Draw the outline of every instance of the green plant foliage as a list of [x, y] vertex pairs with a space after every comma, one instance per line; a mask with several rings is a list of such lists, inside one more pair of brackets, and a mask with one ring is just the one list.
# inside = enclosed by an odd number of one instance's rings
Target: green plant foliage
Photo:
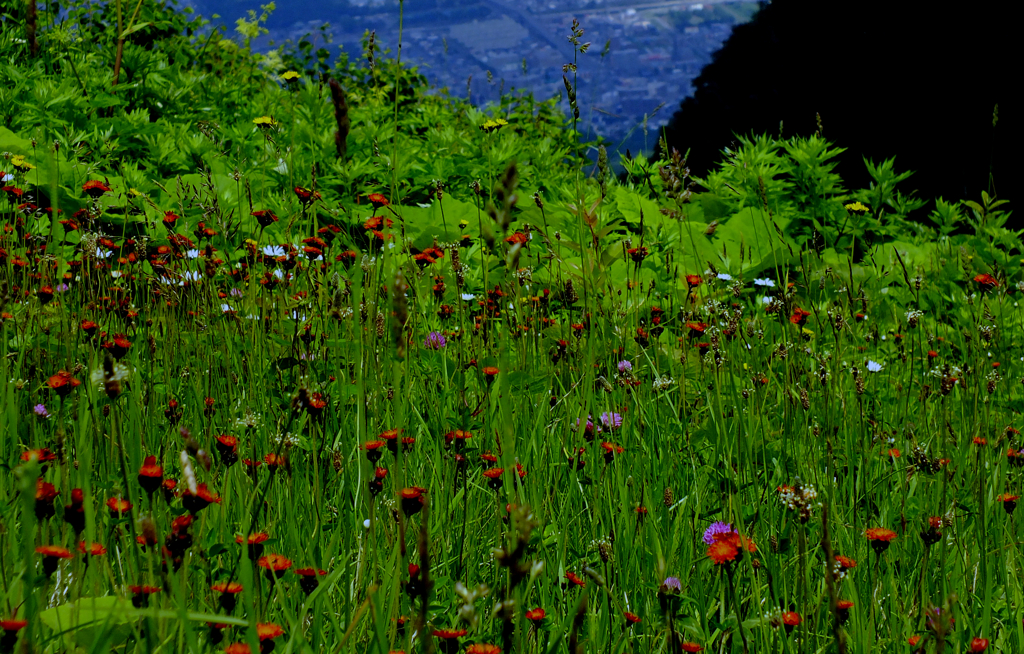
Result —
[[[422, 75], [381, 52], [368, 33], [361, 53], [336, 57], [312, 35], [262, 55], [251, 50], [274, 5], [240, 19], [233, 37], [171, 4], [112, 2], [40, 8], [33, 38], [25, 3], [2, 2], [0, 41], [0, 484], [0, 651], [79, 652], [573, 652], [738, 652], [1022, 651], [1024, 610], [1016, 497], [1022, 492], [1024, 386], [1021, 243], [1008, 203], [986, 192], [968, 200], [918, 199], [892, 158], [866, 164], [872, 183], [850, 189], [833, 168], [842, 146], [819, 137], [742, 136], [705, 179], [692, 179], [683, 153], [624, 158], [616, 179], [600, 143], [586, 143], [557, 103], [520, 92], [482, 110], [427, 85]], [[589, 64], [581, 25], [573, 23], [564, 85], [573, 98]]]

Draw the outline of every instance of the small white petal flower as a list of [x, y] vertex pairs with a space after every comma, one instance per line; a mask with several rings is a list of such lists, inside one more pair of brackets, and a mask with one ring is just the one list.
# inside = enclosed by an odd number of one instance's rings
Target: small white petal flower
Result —
[[875, 361], [869, 360], [867, 363], [867, 370], [871, 372], [878, 372], [882, 370], [883, 366]]
[[758, 278], [754, 279], [755, 286], [760, 286], [765, 287], [774, 288], [775, 284], [773, 280], [769, 278]]

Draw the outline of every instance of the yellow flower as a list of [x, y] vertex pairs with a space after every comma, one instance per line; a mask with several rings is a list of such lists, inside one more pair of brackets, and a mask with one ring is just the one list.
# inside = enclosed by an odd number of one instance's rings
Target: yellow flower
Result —
[[505, 119], [499, 118], [497, 119], [490, 119], [485, 122], [481, 125], [481, 129], [488, 132], [497, 130], [504, 126], [508, 125], [508, 123]]
[[133, 188], [129, 188], [128, 192], [131, 196], [135, 197], [139, 197], [144, 196], [144, 193], [143, 193], [132, 187]]
[[253, 119], [253, 124], [262, 129], [270, 128], [276, 126], [277, 122], [274, 118], [266, 115]]
[[844, 207], [849, 213], [865, 214], [869, 212], [869, 208], [859, 201], [858, 201], [844, 205]]
[[281, 75], [281, 79], [287, 81], [297, 80], [300, 76], [298, 72], [292, 71], [287, 71]]
[[11, 159], [11, 165], [19, 170], [26, 172], [36, 167], [28, 162], [23, 155], [14, 155]]

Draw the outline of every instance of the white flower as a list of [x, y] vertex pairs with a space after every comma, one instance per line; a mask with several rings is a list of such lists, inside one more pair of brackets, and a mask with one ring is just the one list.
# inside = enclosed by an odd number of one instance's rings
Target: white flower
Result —
[[220, 306], [223, 313], [234, 312], [234, 310], [229, 304], [223, 303]]
[[283, 271], [279, 269], [275, 269], [273, 273], [276, 278], [280, 279], [284, 279], [284, 275]]
[[186, 252], [187, 258], [191, 259], [195, 259], [199, 257], [200, 253], [199, 249], [191, 249]]
[[185, 280], [192, 281], [198, 281], [202, 279], [201, 274], [197, 271], [186, 271], [183, 276]]
[[882, 370], [882, 365], [874, 361], [870, 360], [867, 363], [867, 370], [870, 372], [878, 372]]
[[262, 248], [263, 254], [270, 257], [281, 257], [286, 255], [286, 251], [284, 247], [279, 245], [267, 245]]
[[187, 451], [183, 450], [180, 452], [179, 459], [183, 477], [190, 492], [194, 494], [197, 493], [197, 480], [189, 457]]
[[0, 180], [0, 181], [7, 182], [11, 181], [15, 179], [14, 175], [10, 173], [5, 173]]
[[774, 288], [775, 285], [773, 280], [769, 278], [758, 278], [754, 279], [755, 286], [760, 286], [765, 287]]
[[370, 519], [365, 519], [363, 522], [363, 524], [364, 528], [369, 529], [371, 524]]
[[761, 298], [761, 303], [766, 305], [771, 304], [772, 300], [772, 298], [768, 296], [765, 296]]
[[475, 295], [468, 293], [462, 293], [460, 298], [464, 301], [471, 301], [475, 299]]
[[888, 294], [889, 290], [889, 289], [887, 286], [886, 288], [882, 288], [880, 291], [881, 294]]
[[96, 248], [96, 257], [99, 258], [104, 258], [104, 259], [110, 256], [110, 252], [107, 252], [100, 248]]
[[731, 281], [732, 279], [731, 275], [730, 275], [726, 273], [719, 273], [716, 277], [720, 280], [727, 281]]

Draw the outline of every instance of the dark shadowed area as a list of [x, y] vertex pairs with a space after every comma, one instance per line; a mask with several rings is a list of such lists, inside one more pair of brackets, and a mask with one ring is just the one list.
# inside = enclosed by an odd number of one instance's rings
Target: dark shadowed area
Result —
[[[977, 198], [983, 188], [991, 191], [989, 173], [999, 196], [1011, 199], [1018, 195], [1020, 166], [1016, 148], [1019, 130], [1019, 106], [1016, 71], [1020, 55], [1018, 25], [998, 3], [973, 5], [932, 2], [881, 3], [810, 0], [777, 0], [763, 7], [752, 22], [739, 26], [694, 83], [696, 93], [684, 101], [667, 128], [669, 146], [691, 151], [689, 162], [695, 175], [703, 175], [737, 134], [768, 132], [808, 135], [816, 131], [816, 114], [820, 115], [825, 137], [850, 150], [843, 155], [839, 171], [851, 188], [869, 183], [861, 156], [877, 161], [897, 155], [897, 169], [918, 171], [904, 184], [922, 197]], [[999, 123], [993, 128], [993, 109], [998, 103]]]

